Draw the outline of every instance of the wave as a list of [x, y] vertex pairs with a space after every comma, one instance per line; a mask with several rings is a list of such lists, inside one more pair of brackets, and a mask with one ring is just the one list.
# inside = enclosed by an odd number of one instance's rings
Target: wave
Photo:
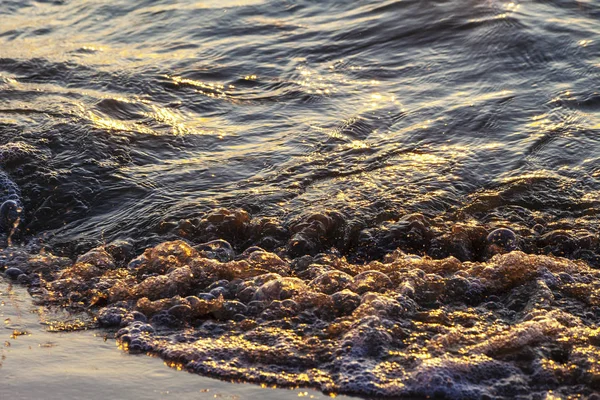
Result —
[[437, 260], [396, 250], [379, 261], [355, 264], [336, 254], [326, 253], [289, 258], [253, 246], [238, 254], [224, 239], [193, 246], [181, 240], [161, 243], [133, 259], [131, 245], [125, 242], [108, 244], [80, 256], [75, 262], [48, 254], [32, 254], [24, 249], [10, 248], [1, 252], [5, 274], [27, 285], [39, 303], [62, 306], [74, 314], [65, 321], [54, 321], [50, 326], [59, 331], [99, 326], [116, 330], [115, 338], [127, 352], [157, 354], [174, 367], [220, 378], [287, 386], [310, 386], [326, 392], [392, 397], [404, 396], [458, 399], [556, 395], [585, 395], [597, 391], [600, 330], [595, 326], [600, 299], [598, 285], [600, 272], [583, 262], [510, 250], [515, 243], [489, 235], [499, 253], [484, 262], [461, 262], [453, 257]]

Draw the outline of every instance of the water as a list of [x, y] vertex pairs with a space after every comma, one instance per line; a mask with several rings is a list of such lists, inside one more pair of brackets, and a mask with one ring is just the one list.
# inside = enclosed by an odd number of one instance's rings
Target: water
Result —
[[[123, 352], [102, 331], [96, 330], [76, 332], [49, 332], [44, 330], [45, 324], [53, 319], [54, 313], [41, 307], [32, 305], [26, 289], [0, 280], [0, 317], [3, 322], [3, 328], [0, 333], [3, 346], [0, 350], [0, 374], [3, 379], [3, 393], [13, 399], [23, 399], [42, 398], [50, 400], [84, 398], [99, 400], [109, 398], [132, 398], [150, 400], [167, 397], [199, 399], [219, 398], [227, 400], [254, 398], [276, 399], [305, 397], [309, 399], [324, 399], [329, 397], [308, 389], [288, 390], [238, 384], [183, 373], [174, 369], [165, 367], [162, 360], [141, 355], [133, 356]], [[340, 395], [340, 400], [352, 398]]]
[[[600, 250], [598, 239], [599, 180], [597, 135], [600, 129], [600, 6], [594, 1], [277, 1], [132, 1], [0, 1], [0, 153], [2, 201], [15, 201], [0, 211], [7, 249], [3, 251], [5, 267], [17, 266], [39, 301], [89, 309], [106, 324], [125, 328], [136, 309], [150, 317], [177, 305], [170, 315], [180, 322], [153, 319], [154, 333], [134, 343], [201, 374], [263, 382], [306, 386], [365, 395], [438, 395], [453, 398], [535, 396], [597, 391], [597, 365], [582, 366], [578, 353], [598, 362], [594, 341], [574, 342], [564, 339], [565, 332], [591, 337], [598, 321], [597, 284]], [[240, 350], [235, 338], [248, 330], [261, 337], [260, 328], [268, 337], [291, 337], [263, 361], [251, 351], [227, 367], [211, 365], [216, 350], [200, 354], [195, 344], [218, 343]], [[358, 332], [392, 337], [381, 350], [339, 355], [354, 369], [346, 371], [318, 350], [362, 341]], [[516, 349], [483, 341], [502, 325], [519, 332], [545, 332]], [[535, 272], [498, 286], [494, 283], [509, 262]], [[278, 360], [294, 351], [309, 354], [311, 374]], [[286, 295], [256, 295], [270, 279], [296, 288]], [[199, 296], [217, 288], [227, 301], [239, 301], [247, 310], [236, 314], [222, 311], [235, 306]], [[458, 339], [460, 313], [469, 313], [474, 337]], [[465, 382], [464, 371], [488, 369], [503, 377], [491, 384], [485, 374]], [[314, 338], [310, 351], [295, 342], [294, 334]], [[186, 328], [190, 336], [175, 350], [169, 343]], [[345, 289], [344, 298], [359, 308], [328, 303]], [[370, 292], [381, 298], [384, 314], [372, 310]], [[441, 353], [433, 333], [452, 335]], [[221, 273], [206, 272], [208, 259], [219, 259]], [[394, 315], [392, 301], [412, 311]], [[220, 238], [230, 244], [196, 245]], [[437, 378], [428, 383], [415, 377], [420, 373]], [[166, 267], [169, 253], [179, 254], [171, 267]], [[359, 274], [373, 270], [384, 274], [365, 278]], [[197, 249], [189, 250], [173, 240], [183, 240]], [[138, 301], [169, 299], [151, 306]], [[121, 341], [132, 341], [131, 334], [120, 332]], [[541, 371], [552, 370], [552, 378], [540, 378]], [[426, 349], [418, 356], [408, 356], [416, 348]], [[520, 389], [509, 393], [506, 381]], [[265, 374], [251, 372], [259, 363]], [[190, 271], [206, 275], [185, 278]], [[262, 252], [245, 250], [260, 245]]]

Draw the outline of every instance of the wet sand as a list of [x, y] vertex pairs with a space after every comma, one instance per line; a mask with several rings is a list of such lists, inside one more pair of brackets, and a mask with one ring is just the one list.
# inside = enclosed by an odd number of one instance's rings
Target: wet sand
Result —
[[[167, 367], [162, 360], [144, 355], [131, 355], [120, 350], [112, 338], [106, 338], [106, 332], [95, 330], [63, 333], [48, 332], [42, 322], [44, 311], [33, 303], [25, 288], [18, 285], [10, 285], [0, 277], [0, 319], [2, 326], [0, 333], [0, 378], [2, 382], [2, 397], [13, 399], [75, 399], [79, 398], [94, 399], [159, 399], [168, 397], [194, 399], [249, 399], [253, 398], [272, 399], [294, 399], [301, 398], [322, 399], [330, 397], [319, 392], [305, 389], [283, 389], [263, 388], [257, 385], [225, 382], [180, 371]], [[336, 396], [341, 399], [351, 399], [347, 396]]]

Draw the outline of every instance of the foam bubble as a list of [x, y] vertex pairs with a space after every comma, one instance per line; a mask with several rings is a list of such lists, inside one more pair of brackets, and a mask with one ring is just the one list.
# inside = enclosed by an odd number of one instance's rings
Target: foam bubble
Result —
[[[232, 248], [221, 241], [197, 247], [180, 240], [158, 244], [124, 266], [104, 248], [96, 248], [70, 262], [50, 255], [36, 257], [23, 250], [1, 250], [4, 268], [18, 264], [26, 277], [37, 277], [38, 294], [48, 303], [95, 312], [97, 324], [119, 330], [116, 336], [125, 349], [134, 352], [151, 352], [189, 371], [225, 378], [288, 386], [311, 386], [326, 391], [353, 393], [369, 396], [414, 396], [456, 399], [479, 398], [510, 398], [532, 395], [539, 397], [551, 392], [557, 395], [592, 394], [600, 381], [600, 331], [596, 327], [600, 302], [600, 272], [580, 261], [514, 251], [496, 255], [486, 262], [461, 262], [453, 257], [438, 260], [396, 252], [379, 261], [355, 264], [335, 255], [317, 255], [294, 260], [257, 248], [231, 257]], [[217, 214], [236, 225], [240, 216]], [[225, 248], [225, 257], [214, 252]]]

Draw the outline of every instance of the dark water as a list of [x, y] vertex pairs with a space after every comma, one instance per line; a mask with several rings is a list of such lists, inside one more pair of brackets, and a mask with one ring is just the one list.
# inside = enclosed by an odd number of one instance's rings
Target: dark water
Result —
[[[0, 224], [13, 247], [4, 250], [5, 266], [18, 265], [27, 277], [20, 278], [47, 301], [94, 310], [107, 305], [100, 323], [126, 326], [135, 309], [149, 317], [176, 306], [167, 319], [156, 318], [136, 350], [151, 351], [205, 375], [372, 395], [523, 398], [551, 393], [588, 394], [599, 388], [600, 370], [595, 327], [600, 317], [597, 269], [600, 265], [599, 225], [600, 39], [600, 5], [595, 1], [247, 1], [56, 1], [0, 1], [0, 179], [8, 205], [0, 210]], [[228, 304], [199, 296], [219, 287]], [[72, 258], [103, 244], [63, 272], [72, 262], [48, 254]], [[347, 350], [373, 341], [385, 343], [381, 349]], [[241, 339], [273, 348], [263, 355]], [[189, 336], [173, 349], [184, 328]], [[590, 339], [577, 342], [564, 339], [575, 335]], [[160, 246], [131, 262], [147, 247]], [[121, 333], [124, 343], [139, 334]], [[231, 364], [213, 365], [211, 360], [231, 360]], [[196, 246], [219, 238], [227, 242]], [[218, 348], [235, 349], [225, 355]]]

